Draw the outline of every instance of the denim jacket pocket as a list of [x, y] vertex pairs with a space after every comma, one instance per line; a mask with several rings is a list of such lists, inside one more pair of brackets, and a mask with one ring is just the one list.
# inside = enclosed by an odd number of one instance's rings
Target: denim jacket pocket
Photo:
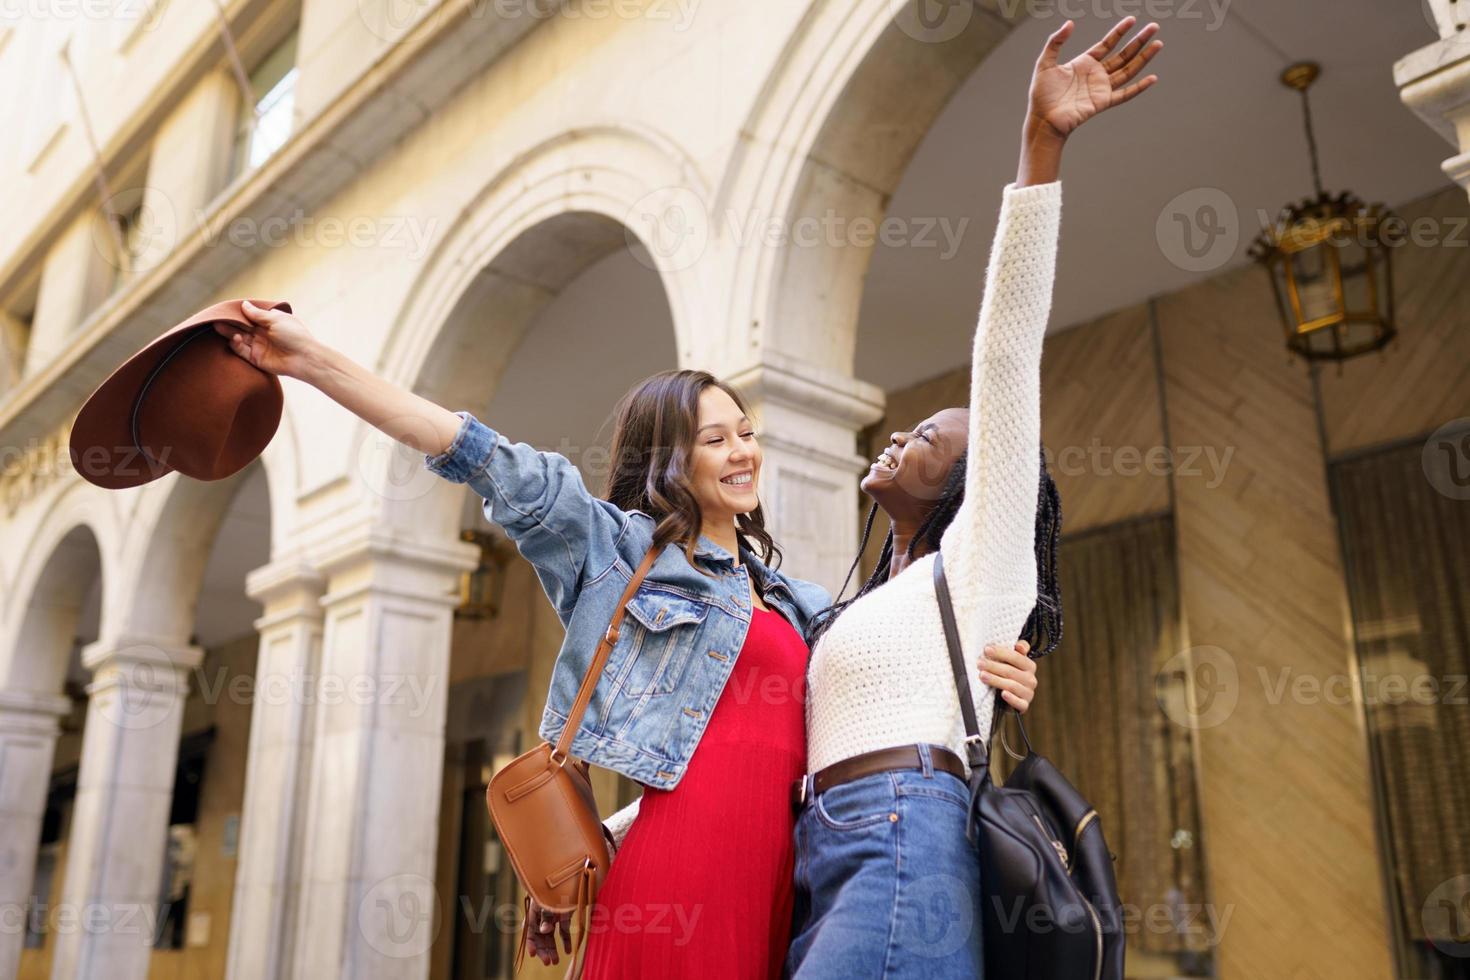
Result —
[[639, 698], [673, 693], [682, 679], [697, 647], [697, 635], [709, 613], [709, 603], [644, 585], [629, 602], [612, 659], [616, 665], [618, 690], [627, 697]]

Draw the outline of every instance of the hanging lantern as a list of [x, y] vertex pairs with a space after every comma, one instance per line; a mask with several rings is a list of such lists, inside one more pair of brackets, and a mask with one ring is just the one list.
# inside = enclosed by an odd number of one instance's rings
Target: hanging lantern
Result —
[[1309, 62], [1293, 65], [1282, 74], [1282, 83], [1301, 93], [1316, 196], [1283, 208], [1275, 221], [1258, 236], [1249, 252], [1269, 273], [1289, 350], [1309, 360], [1343, 360], [1384, 347], [1395, 335], [1390, 249], [1383, 241], [1383, 224], [1393, 216], [1379, 204], [1366, 205], [1349, 191], [1330, 196], [1322, 188], [1306, 90], [1321, 72], [1317, 65]]
[[491, 619], [497, 616], [501, 608], [509, 558], [507, 551], [490, 532], [476, 530], [461, 530], [461, 540], [476, 544], [480, 549], [480, 559], [477, 568], [462, 573], [460, 584], [460, 601], [455, 611], [456, 616], [466, 619]]

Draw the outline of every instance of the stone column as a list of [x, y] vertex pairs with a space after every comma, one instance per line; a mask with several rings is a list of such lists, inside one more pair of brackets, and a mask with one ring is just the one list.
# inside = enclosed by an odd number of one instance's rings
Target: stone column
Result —
[[60, 718], [70, 712], [70, 703], [65, 697], [25, 691], [0, 691], [0, 976], [16, 976], [25, 934], [27, 903], [34, 890], [34, 873]]
[[783, 552], [783, 572], [820, 583], [835, 594], [855, 556], [858, 542], [859, 478], [870, 462], [857, 452], [859, 432], [883, 416], [884, 395], [880, 389], [849, 376], [769, 350], [758, 363], [725, 376], [747, 397], [760, 433], [764, 458], [761, 495], [768, 525]]
[[1394, 77], [1404, 103], [1460, 152], [1443, 161], [1442, 170], [1470, 193], [1470, 25], [1470, 5], [1452, 0], [1429, 0], [1429, 7], [1442, 39], [1402, 58], [1394, 65]]
[[204, 649], [140, 636], [124, 636], [96, 641], [83, 649], [82, 664], [93, 671], [77, 790], [68, 845], [62, 915], [56, 929], [52, 978], [61, 980], [146, 980], [159, 918], [158, 898], [189, 672], [202, 662]]
[[375, 528], [364, 528], [312, 558], [329, 583], [324, 597], [325, 623], [302, 857], [302, 885], [289, 976], [304, 980], [332, 976], [409, 980], [428, 976], [430, 946], [446, 910], [437, 910], [433, 882], [444, 747], [446, 692], [452, 621], [461, 573], [476, 567], [479, 552], [470, 544], [427, 545], [408, 542]]
[[254, 625], [259, 633], [259, 652], [255, 674], [239, 852], [230, 928], [227, 975], [232, 980], [285, 976], [300, 886], [300, 848], [313, 735], [314, 683], [319, 671], [323, 621], [320, 599], [325, 585], [319, 572], [297, 558], [269, 564], [249, 573], [245, 592], [265, 609]]

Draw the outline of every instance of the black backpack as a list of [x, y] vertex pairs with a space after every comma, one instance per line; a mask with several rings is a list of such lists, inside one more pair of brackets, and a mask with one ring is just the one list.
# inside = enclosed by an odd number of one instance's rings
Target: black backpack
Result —
[[[1033, 752], [1021, 723], [1027, 753], [1002, 786], [992, 782], [989, 769], [990, 745], [982, 744], [941, 555], [935, 552], [934, 581], [967, 734], [966, 746], [971, 799], [966, 836], [975, 844], [980, 867], [985, 976], [1021, 980], [1122, 980], [1124, 973], [1124, 940], [1121, 909], [1112, 863], [1096, 811], [1047, 759]], [[996, 692], [993, 732], [999, 730], [1005, 705]]]

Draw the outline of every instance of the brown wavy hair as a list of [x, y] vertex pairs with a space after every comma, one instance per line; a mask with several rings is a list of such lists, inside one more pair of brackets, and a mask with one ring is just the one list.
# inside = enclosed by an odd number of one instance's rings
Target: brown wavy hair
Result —
[[[704, 391], [713, 386], [728, 394], [746, 416], [750, 413], [744, 400], [736, 390], [705, 371], [679, 370], [657, 373], [634, 386], [617, 405], [611, 451], [611, 466], [603, 497], [623, 510], [638, 510], [656, 519], [654, 546], [677, 544], [695, 568], [694, 549], [702, 530], [703, 514], [690, 485], [691, 459], [698, 430], [699, 400]], [[766, 527], [761, 506], [736, 518], [738, 544], [754, 552], [768, 567], [779, 567], [781, 555]]]

